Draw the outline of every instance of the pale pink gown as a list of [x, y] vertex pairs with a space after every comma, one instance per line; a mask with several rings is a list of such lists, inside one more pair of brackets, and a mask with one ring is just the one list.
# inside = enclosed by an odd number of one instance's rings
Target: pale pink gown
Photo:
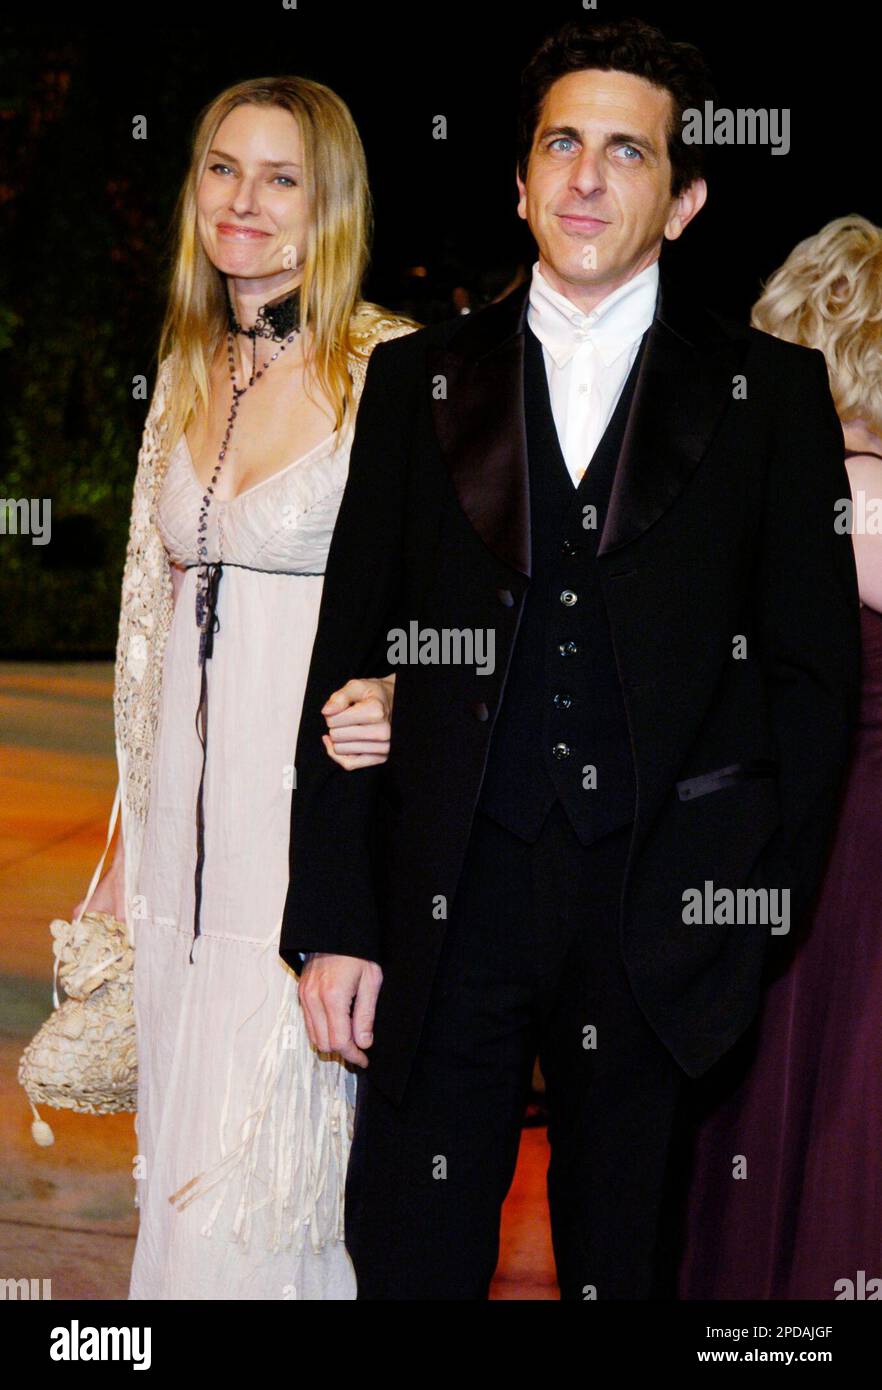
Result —
[[135, 1006], [139, 1062], [137, 1186], [140, 1220], [129, 1299], [354, 1299], [355, 1278], [343, 1241], [343, 1187], [351, 1137], [356, 1075], [340, 1058], [322, 1057], [309, 1045], [297, 996], [297, 978], [277, 954], [280, 925], [286, 895], [294, 752], [329, 543], [346, 478], [352, 431], [334, 434], [282, 471], [227, 502], [212, 499], [208, 514], [208, 559], [222, 562], [213, 655], [207, 663], [207, 749], [204, 794], [205, 856], [202, 874], [201, 936], [192, 965], [197, 792], [203, 759], [195, 722], [201, 689], [195, 605], [198, 515], [203, 494], [183, 437], [169, 459], [156, 519], [171, 560], [187, 567], [166, 646], [148, 816], [138, 877], [135, 917]]

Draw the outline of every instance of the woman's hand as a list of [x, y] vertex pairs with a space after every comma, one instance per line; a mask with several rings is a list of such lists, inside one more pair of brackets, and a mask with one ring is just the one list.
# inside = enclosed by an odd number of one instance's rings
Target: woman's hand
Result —
[[[124, 857], [119, 851], [114, 857], [110, 867], [99, 881], [88, 905], [88, 911], [109, 913], [120, 921], [125, 922], [126, 916]], [[74, 921], [79, 914], [85, 902], [85, 896], [77, 905], [70, 920]]]
[[332, 694], [322, 709], [329, 731], [322, 739], [330, 758], [346, 770], [353, 770], [382, 764], [387, 760], [390, 748], [392, 707], [394, 698], [395, 674], [382, 678], [353, 679]]

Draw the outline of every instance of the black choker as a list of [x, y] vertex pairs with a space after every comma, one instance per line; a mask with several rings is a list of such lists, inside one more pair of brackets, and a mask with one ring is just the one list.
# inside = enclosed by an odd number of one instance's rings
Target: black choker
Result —
[[229, 293], [227, 297], [228, 311], [228, 320], [230, 332], [250, 337], [253, 341], [258, 337], [281, 341], [300, 330], [300, 287], [298, 286], [276, 299], [260, 307], [253, 327], [247, 329], [242, 327], [237, 320]]

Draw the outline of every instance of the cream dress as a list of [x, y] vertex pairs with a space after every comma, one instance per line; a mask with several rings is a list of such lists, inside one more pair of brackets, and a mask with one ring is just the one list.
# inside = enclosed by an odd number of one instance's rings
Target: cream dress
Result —
[[356, 1281], [343, 1241], [344, 1181], [352, 1130], [356, 1075], [340, 1058], [317, 1054], [305, 1034], [296, 976], [277, 954], [289, 873], [288, 859], [294, 751], [330, 540], [347, 473], [352, 427], [346, 427], [270, 478], [226, 502], [213, 499], [208, 511], [208, 560], [222, 562], [213, 653], [206, 663], [207, 693], [201, 935], [194, 947], [197, 794], [204, 756], [196, 725], [201, 679], [195, 609], [198, 519], [203, 493], [183, 437], [169, 458], [157, 511], [157, 525], [171, 560], [188, 568], [177, 598], [165, 652], [150, 797], [134, 903], [136, 1029], [138, 1041], [137, 1194], [140, 1222], [129, 1299], [354, 1299]]

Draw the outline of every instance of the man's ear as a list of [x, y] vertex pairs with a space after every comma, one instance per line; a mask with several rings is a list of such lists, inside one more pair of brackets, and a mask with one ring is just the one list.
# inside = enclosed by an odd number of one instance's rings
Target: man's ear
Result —
[[671, 240], [678, 239], [689, 223], [705, 204], [708, 192], [706, 181], [702, 178], [696, 178], [677, 198], [674, 207], [665, 226], [664, 233], [665, 238]]
[[517, 207], [517, 214], [524, 220], [526, 220], [526, 187], [521, 177], [518, 163], [516, 162], [515, 174], [519, 197]]

